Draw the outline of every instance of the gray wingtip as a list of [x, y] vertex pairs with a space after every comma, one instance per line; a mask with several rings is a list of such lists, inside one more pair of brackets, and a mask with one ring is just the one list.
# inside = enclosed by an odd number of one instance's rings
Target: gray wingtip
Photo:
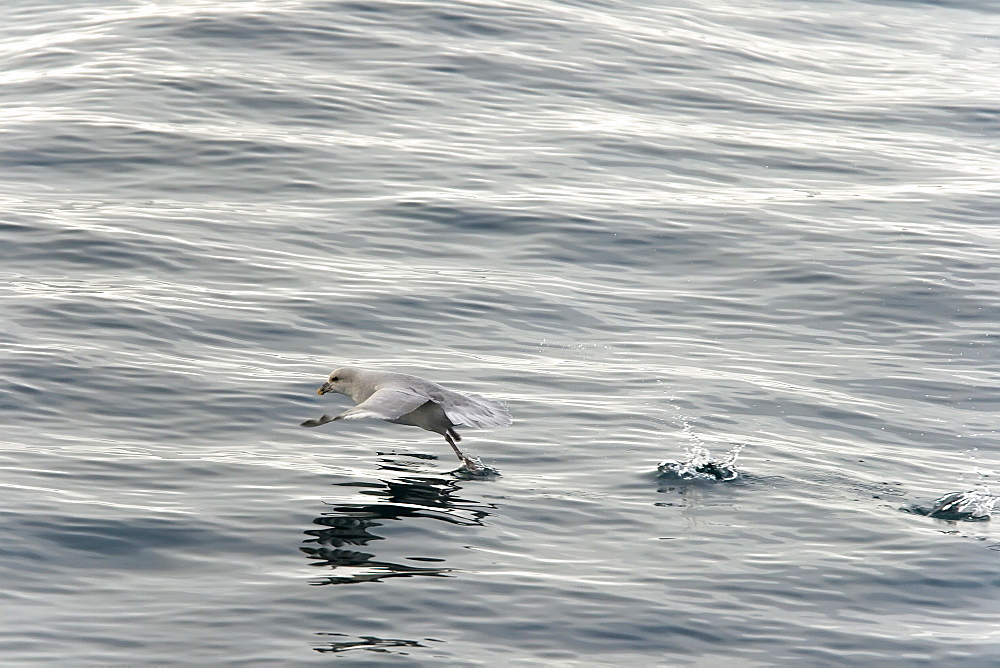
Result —
[[334, 419], [324, 413], [320, 418], [307, 420], [299, 424], [303, 427], [310, 428], [320, 426]]

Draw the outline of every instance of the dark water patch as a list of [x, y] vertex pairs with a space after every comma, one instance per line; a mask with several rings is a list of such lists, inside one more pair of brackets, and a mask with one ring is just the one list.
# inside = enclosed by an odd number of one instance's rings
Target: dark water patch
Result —
[[258, 13], [180, 16], [169, 19], [160, 18], [142, 21], [134, 26], [134, 30], [167, 33], [160, 38], [178, 39], [185, 42], [202, 45], [218, 51], [239, 47], [239, 43], [252, 41], [256, 49], [283, 51], [297, 44], [324, 41], [334, 42], [353, 33], [344, 26], [332, 24], [297, 22], [286, 17], [262, 12]]
[[181, 567], [184, 557], [195, 553], [214, 552], [217, 541], [217, 530], [200, 522], [194, 522], [186, 515], [167, 520], [135, 517], [123, 518], [97, 518], [68, 514], [43, 518], [35, 516], [30, 524], [24, 524], [25, 519], [7, 518], [23, 525], [16, 531], [20, 536], [9, 545], [18, 547], [7, 556], [17, 560], [25, 567], [30, 561], [41, 574], [62, 568], [72, 568], [77, 575], [87, 572], [98, 574], [112, 568], [121, 572], [158, 572]]
[[430, 222], [449, 228], [458, 233], [495, 232], [513, 233], [530, 230], [545, 223], [546, 217], [543, 213], [513, 210], [493, 210], [469, 207], [450, 206], [417, 201], [397, 202], [381, 211], [383, 215], [411, 221]]
[[56, 544], [61, 548], [111, 556], [115, 555], [134, 554], [143, 550], [177, 545], [204, 542], [209, 540], [209, 536], [206, 532], [189, 529], [179, 526], [174, 522], [148, 522], [110, 521], [98, 522], [76, 518], [57, 530], [42, 530], [35, 532], [39, 538]]
[[0, 256], [10, 269], [29, 266], [49, 268], [50, 275], [69, 274], [78, 269], [109, 271], [128, 269], [152, 272], [163, 271], [174, 271], [190, 265], [191, 261], [179, 249], [166, 247], [160, 242], [150, 239], [143, 239], [112, 228], [104, 230], [72, 229], [56, 229], [38, 226], [30, 230], [23, 229], [17, 233], [17, 238], [3, 244]]

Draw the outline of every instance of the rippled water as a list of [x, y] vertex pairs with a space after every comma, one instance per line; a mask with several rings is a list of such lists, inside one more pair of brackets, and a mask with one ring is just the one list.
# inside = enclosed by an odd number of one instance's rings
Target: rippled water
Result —
[[[273, 1], [13, 2], [0, 7], [0, 218], [2, 474], [0, 654], [5, 665], [297, 665], [343, 659], [354, 665], [994, 665], [1000, 653], [1000, 538], [992, 522], [952, 522], [903, 511], [960, 491], [993, 498], [1000, 438], [997, 180], [1000, 169], [1000, 14], [992, 1], [710, 3]], [[300, 421], [350, 404], [345, 398], [314, 395], [325, 374], [344, 363], [402, 371], [505, 400], [517, 422], [506, 430], [464, 432], [463, 447], [501, 475], [468, 480], [438, 435], [399, 425], [353, 422], [301, 430]], [[732, 481], [664, 477], [657, 465], [741, 448]]]

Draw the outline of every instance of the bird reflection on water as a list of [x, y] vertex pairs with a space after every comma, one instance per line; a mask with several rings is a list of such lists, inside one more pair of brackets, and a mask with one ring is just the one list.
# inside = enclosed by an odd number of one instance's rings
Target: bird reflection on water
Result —
[[381, 638], [373, 636], [361, 636], [358, 640], [350, 639], [343, 634], [335, 633], [320, 633], [316, 635], [343, 638], [345, 640], [333, 641], [314, 648], [317, 652], [326, 653], [339, 653], [358, 649], [381, 653], [393, 653], [407, 655], [404, 651], [395, 650], [395, 648], [423, 648], [428, 646], [417, 641], [401, 639]]
[[330, 568], [336, 572], [311, 583], [317, 585], [376, 582], [395, 577], [430, 576], [444, 576], [454, 569], [433, 564], [444, 560], [428, 557], [412, 557], [408, 558], [428, 565], [412, 565], [376, 559], [372, 544], [385, 539], [376, 530], [388, 522], [432, 519], [462, 526], [481, 526], [493, 507], [456, 496], [461, 489], [456, 479], [412, 475], [378, 482], [355, 482], [337, 483], [338, 487], [357, 488], [359, 495], [375, 497], [371, 502], [332, 503], [329, 510], [313, 521], [322, 528], [305, 531], [309, 538], [300, 549], [313, 561], [312, 566]]

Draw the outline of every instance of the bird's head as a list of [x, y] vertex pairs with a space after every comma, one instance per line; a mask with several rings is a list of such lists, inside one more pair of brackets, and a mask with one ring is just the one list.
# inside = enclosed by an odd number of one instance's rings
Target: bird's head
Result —
[[317, 391], [317, 395], [323, 395], [329, 392], [344, 394], [349, 394], [346, 389], [354, 377], [354, 370], [350, 368], [344, 367], [336, 370], [331, 373], [327, 380]]

